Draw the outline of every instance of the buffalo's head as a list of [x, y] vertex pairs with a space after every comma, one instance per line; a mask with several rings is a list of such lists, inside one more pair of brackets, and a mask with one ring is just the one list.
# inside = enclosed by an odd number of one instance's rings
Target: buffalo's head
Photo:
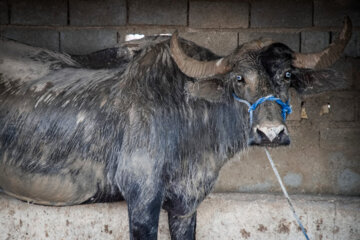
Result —
[[[295, 88], [299, 93], [310, 94], [343, 87], [344, 81], [342, 75], [333, 70], [326, 69], [340, 57], [351, 36], [351, 22], [349, 18], [345, 18], [344, 25], [338, 39], [331, 44], [321, 52], [305, 54], [295, 52], [282, 43], [276, 43], [268, 39], [262, 39], [249, 42], [239, 47], [230, 55], [213, 61], [199, 61], [186, 55], [179, 45], [177, 32], [173, 34], [171, 41], [171, 54], [179, 69], [186, 75], [193, 78], [196, 82], [189, 82], [187, 88], [192, 96], [213, 102], [232, 101], [236, 104], [243, 104], [236, 102], [234, 98], [242, 99], [252, 104], [262, 97], [272, 95], [285, 103], [289, 100], [289, 87]], [[275, 101], [265, 101], [257, 106], [253, 113], [249, 141], [249, 145], [288, 145], [290, 140], [284, 117], [282, 113], [282, 106]]]

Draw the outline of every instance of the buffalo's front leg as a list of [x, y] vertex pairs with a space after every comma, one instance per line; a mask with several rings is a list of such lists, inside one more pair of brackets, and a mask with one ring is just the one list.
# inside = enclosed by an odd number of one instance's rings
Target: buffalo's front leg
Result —
[[152, 240], [156, 240], [157, 238], [158, 227], [159, 217], [161, 207], [162, 199], [160, 192], [159, 195], [150, 197], [150, 199], [143, 198], [143, 199], [137, 198], [139, 199], [132, 199], [128, 204], [129, 221], [130, 231], [130, 239], [135, 240], [141, 240], [145, 239]]
[[153, 240], [157, 239], [158, 225], [160, 210], [162, 205], [164, 193], [163, 183], [161, 177], [162, 165], [160, 161], [154, 160], [146, 150], [136, 150], [126, 159], [119, 165], [115, 177], [120, 191], [124, 197], [128, 206], [129, 224], [130, 240]]
[[179, 216], [173, 215], [170, 211], [168, 214], [168, 219], [171, 237], [172, 240], [185, 240], [183, 239], [189, 240], [193, 240], [195, 239], [196, 227], [196, 211], [193, 215], [184, 217], [183, 216]]

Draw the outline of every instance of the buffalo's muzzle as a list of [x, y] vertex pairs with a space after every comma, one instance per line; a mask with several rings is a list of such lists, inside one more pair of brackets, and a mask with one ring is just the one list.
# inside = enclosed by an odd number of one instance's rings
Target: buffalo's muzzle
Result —
[[255, 127], [253, 127], [249, 137], [249, 145], [271, 146], [285, 145], [289, 145], [290, 143], [290, 139], [287, 128], [284, 124], [271, 125], [267, 124], [262, 124], [264, 125], [258, 125]]

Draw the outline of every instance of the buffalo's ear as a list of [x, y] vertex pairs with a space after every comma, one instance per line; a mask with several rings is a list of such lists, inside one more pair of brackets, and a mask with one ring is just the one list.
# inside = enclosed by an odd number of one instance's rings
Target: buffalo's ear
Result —
[[331, 69], [320, 70], [304, 69], [295, 69], [292, 73], [293, 77], [291, 81], [291, 87], [295, 88], [299, 93], [304, 94], [315, 94], [327, 91], [334, 90], [344, 89], [348, 87], [344, 74], [343, 74]]
[[186, 91], [189, 95], [190, 97], [207, 100], [207, 101], [212, 102], [221, 102], [224, 100], [225, 94], [225, 90], [223, 86], [222, 81], [217, 79], [212, 79], [208, 80], [202, 80], [194, 82], [187, 82], [185, 86]]

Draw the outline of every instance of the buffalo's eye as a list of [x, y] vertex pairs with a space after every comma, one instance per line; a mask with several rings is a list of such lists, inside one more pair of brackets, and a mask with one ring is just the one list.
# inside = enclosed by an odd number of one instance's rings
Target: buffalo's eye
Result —
[[290, 79], [292, 74], [290, 73], [292, 72], [286, 72], [284, 78], [288, 80]]
[[235, 77], [237, 78], [236, 79], [238, 83], [244, 82], [244, 78], [240, 75], [239, 75]]

